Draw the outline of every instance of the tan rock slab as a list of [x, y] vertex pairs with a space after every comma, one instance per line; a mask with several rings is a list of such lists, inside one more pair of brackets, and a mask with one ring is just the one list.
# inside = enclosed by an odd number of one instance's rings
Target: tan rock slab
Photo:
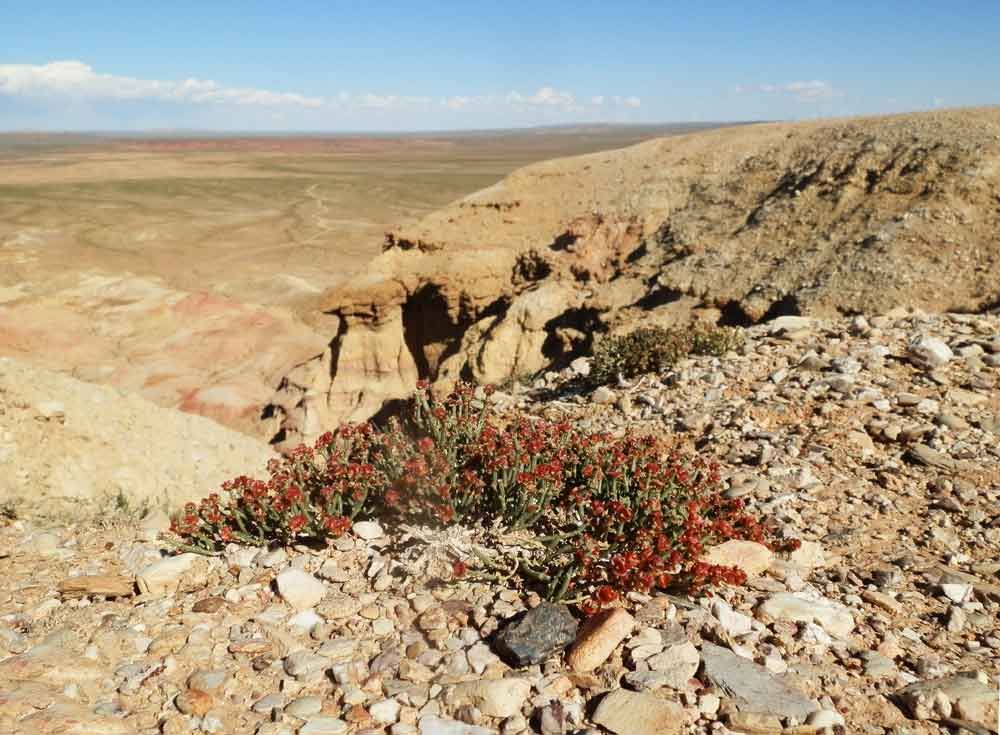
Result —
[[131, 579], [120, 575], [83, 575], [68, 578], [59, 583], [58, 590], [63, 597], [74, 598], [101, 596], [109, 598], [128, 597], [134, 595], [134, 584]]
[[688, 715], [682, 706], [674, 702], [665, 700], [649, 694], [633, 692], [621, 688], [609, 693], [601, 700], [592, 717], [594, 722], [619, 735], [665, 735], [682, 732], [685, 725], [688, 721]]
[[507, 679], [475, 681], [454, 685], [447, 698], [448, 704], [455, 709], [464, 705], [470, 705], [478, 708], [485, 716], [506, 718], [518, 713], [531, 692], [532, 686], [530, 680], [518, 678], [507, 678]]
[[568, 664], [574, 672], [583, 673], [592, 671], [604, 663], [624, 638], [630, 634], [635, 624], [634, 617], [622, 608], [612, 608], [594, 615], [581, 627], [576, 640], [567, 657]]
[[775, 555], [766, 547], [755, 542], [739, 540], [731, 540], [708, 549], [703, 559], [708, 564], [739, 568], [749, 576], [758, 576], [770, 568]]

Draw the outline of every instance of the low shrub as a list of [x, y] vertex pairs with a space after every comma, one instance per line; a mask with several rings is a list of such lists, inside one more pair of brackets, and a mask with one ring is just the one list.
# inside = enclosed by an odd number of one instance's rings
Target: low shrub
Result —
[[658, 373], [670, 367], [688, 355], [706, 355], [721, 356], [740, 345], [743, 338], [736, 329], [702, 326], [694, 326], [686, 328], [641, 327], [625, 335], [609, 337], [598, 343], [593, 355], [589, 376], [590, 382], [597, 386], [615, 381], [620, 376], [626, 379], [649, 373]]
[[368, 425], [346, 426], [269, 464], [269, 480], [233, 479], [199, 505], [189, 504], [171, 527], [187, 549], [213, 553], [232, 541], [258, 545], [324, 539], [342, 535], [356, 518], [436, 524], [460, 523], [496, 532], [529, 534], [533, 550], [458, 560], [455, 574], [515, 576], [540, 589], [548, 599], [583, 601], [585, 609], [595, 609], [629, 591], [644, 592], [679, 584], [696, 591], [718, 583], [742, 583], [746, 577], [737, 569], [709, 565], [701, 561], [705, 547], [735, 537], [774, 545], [769, 532], [743, 509], [742, 501], [722, 498], [716, 468], [671, 452], [659, 438], [583, 432], [567, 422], [556, 423], [518, 415], [505, 419], [494, 411], [486, 389], [478, 399], [474, 387], [461, 384], [451, 396], [436, 401], [422, 384], [406, 413], [380, 430]]

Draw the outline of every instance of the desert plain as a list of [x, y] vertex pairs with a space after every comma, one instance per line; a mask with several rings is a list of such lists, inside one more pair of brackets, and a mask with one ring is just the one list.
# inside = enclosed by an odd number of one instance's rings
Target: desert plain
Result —
[[705, 127], [679, 125], [655, 127], [589, 127], [406, 136], [266, 137], [19, 135], [0, 135], [0, 354], [22, 358], [34, 364], [140, 394], [161, 405], [201, 414], [248, 433], [260, 433], [259, 414], [282, 376], [297, 364], [321, 352], [331, 337], [329, 322], [316, 307], [321, 294], [349, 278], [380, 252], [386, 232], [501, 179], [512, 170], [539, 160], [625, 146], [648, 138]]

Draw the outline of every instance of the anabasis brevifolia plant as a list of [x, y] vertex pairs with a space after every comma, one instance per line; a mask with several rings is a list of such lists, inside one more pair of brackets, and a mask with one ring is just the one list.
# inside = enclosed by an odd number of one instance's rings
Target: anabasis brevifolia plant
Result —
[[258, 545], [330, 538], [344, 534], [356, 518], [379, 518], [387, 523], [462, 524], [468, 527], [529, 535], [533, 551], [512, 552], [511, 559], [474, 555], [455, 564], [455, 575], [518, 577], [540, 589], [548, 599], [581, 601], [588, 610], [611, 602], [627, 591], [648, 592], [680, 583], [695, 591], [720, 583], [742, 584], [746, 576], [736, 568], [710, 565], [701, 560], [706, 547], [732, 538], [749, 539], [773, 546], [775, 541], [757, 519], [746, 513], [741, 500], [722, 497], [717, 470], [709, 463], [672, 452], [660, 438], [584, 432], [567, 422], [552, 422], [517, 414], [505, 417], [496, 412], [489, 398], [492, 389], [460, 384], [450, 396], [437, 401], [422, 382], [407, 412], [380, 430], [368, 424], [346, 426], [320, 437], [313, 447], [300, 446], [283, 459], [271, 461], [267, 481], [236, 477], [199, 505], [189, 504], [172, 525], [186, 548], [211, 553], [232, 541]]
[[627, 378], [665, 370], [688, 355], [710, 355], [719, 357], [741, 345], [743, 336], [735, 329], [722, 327], [693, 326], [688, 328], [641, 327], [627, 334], [608, 337], [598, 343], [592, 359], [589, 380], [594, 386], [614, 382], [618, 377]]

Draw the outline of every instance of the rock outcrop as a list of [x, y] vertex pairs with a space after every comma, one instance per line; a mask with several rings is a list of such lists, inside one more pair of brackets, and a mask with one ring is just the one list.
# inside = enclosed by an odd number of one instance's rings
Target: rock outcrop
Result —
[[385, 249], [360, 278], [327, 294], [322, 310], [339, 319], [339, 330], [324, 353], [287, 373], [268, 409], [278, 446], [291, 446], [341, 422], [368, 419], [388, 401], [410, 394], [418, 378], [428, 378], [444, 391], [459, 377], [492, 382], [533, 373], [589, 350], [595, 335], [649, 322], [674, 323], [695, 319], [745, 325], [788, 314], [828, 316], [846, 313], [879, 313], [900, 305], [935, 311], [978, 311], [998, 304], [1000, 257], [1000, 110], [991, 108], [868, 119], [740, 127], [652, 141], [631, 148], [536, 164], [388, 236]]

